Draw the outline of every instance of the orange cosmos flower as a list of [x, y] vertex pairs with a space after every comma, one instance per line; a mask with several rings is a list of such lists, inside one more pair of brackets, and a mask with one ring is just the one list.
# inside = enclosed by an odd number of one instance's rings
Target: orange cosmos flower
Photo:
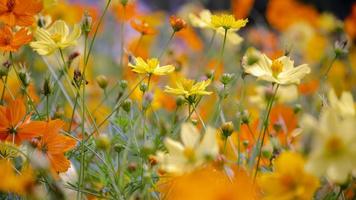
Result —
[[54, 174], [57, 173], [66, 172], [70, 166], [70, 161], [65, 157], [64, 153], [72, 149], [76, 146], [76, 141], [73, 139], [63, 135], [58, 132], [63, 128], [65, 123], [60, 120], [53, 120], [48, 122], [44, 128], [44, 134], [39, 140], [35, 142], [36, 147], [47, 157], [51, 165], [51, 169]]
[[16, 52], [21, 46], [26, 44], [30, 42], [32, 39], [32, 35], [29, 34], [27, 29], [23, 28], [16, 32], [13, 32], [10, 27], [6, 26], [5, 26], [0, 29], [0, 50], [4, 51], [5, 52]]
[[143, 35], [153, 35], [157, 33], [155, 29], [149, 25], [146, 21], [142, 20], [132, 20], [131, 23], [130, 22], [132, 28], [135, 29], [135, 30]]
[[187, 23], [183, 19], [173, 15], [171, 17], [170, 15], [169, 21], [172, 28], [175, 32], [177, 32], [187, 27]]
[[0, 0], [0, 21], [10, 26], [16, 26], [14, 25], [25, 26], [29, 26], [33, 24], [35, 20], [34, 15], [35, 15], [41, 11], [43, 7], [42, 1], [40, 0]]
[[13, 101], [12, 101], [6, 106], [0, 106], [0, 140], [5, 141], [14, 142], [15, 144], [19, 144], [24, 141], [29, 140], [35, 137], [42, 135], [43, 130], [45, 123], [40, 121], [31, 121], [30, 115], [26, 115], [26, 108], [22, 100], [18, 99]]

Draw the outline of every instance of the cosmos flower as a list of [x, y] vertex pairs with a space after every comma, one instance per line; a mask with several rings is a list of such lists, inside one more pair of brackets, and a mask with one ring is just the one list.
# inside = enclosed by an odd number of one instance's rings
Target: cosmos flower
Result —
[[38, 54], [43, 55], [50, 55], [55, 51], [59, 49], [64, 49], [68, 47], [73, 46], [77, 44], [77, 40], [81, 35], [81, 30], [80, 26], [76, 24], [71, 33], [66, 23], [61, 20], [57, 20], [47, 29], [39, 28], [35, 31], [34, 36], [36, 41], [30, 43], [30, 45]]
[[35, 137], [42, 136], [43, 130], [45, 123], [41, 121], [31, 121], [30, 115], [26, 115], [26, 108], [22, 100], [18, 99], [13, 101], [12, 101], [6, 106], [0, 106], [0, 140], [3, 141], [14, 142], [15, 144], [19, 144], [26, 140], [28, 141]]
[[0, 29], [0, 50], [6, 52], [14, 52], [18, 51], [20, 47], [28, 43], [32, 40], [32, 35], [27, 32], [29, 31], [25, 28], [22, 28], [19, 30], [15, 32], [13, 32], [11, 28], [7, 26], [5, 26]]
[[[224, 36], [225, 32], [224, 28], [220, 27], [216, 28], [215, 25], [214, 27], [211, 21], [212, 15], [210, 11], [208, 10], [204, 10], [200, 12], [198, 16], [194, 14], [190, 14], [189, 17], [190, 21], [194, 27], [198, 27], [204, 29], [211, 29], [217, 31], [215, 32], [221, 36]], [[244, 40], [236, 33], [237, 29], [228, 29], [227, 32], [226, 38], [228, 42], [234, 44], [238, 44]]]
[[132, 28], [133, 28], [138, 32], [143, 35], [153, 35], [157, 33], [156, 29], [155, 29], [149, 25], [146, 21], [142, 20], [132, 20], [130, 24]]
[[307, 64], [303, 64], [294, 68], [294, 62], [289, 57], [285, 56], [280, 57], [276, 59], [272, 60], [265, 55], [258, 51], [250, 47], [243, 58], [242, 64], [244, 69], [246, 73], [253, 75], [259, 79], [283, 85], [294, 84], [299, 84], [301, 79], [307, 74], [310, 73], [310, 69]]
[[181, 137], [182, 143], [173, 140], [168, 137], [164, 142], [164, 143], [169, 153], [160, 152], [157, 153], [158, 162], [159, 162], [161, 170], [165, 172], [175, 174], [179, 174], [190, 171], [201, 165], [205, 163], [209, 160], [214, 160], [218, 154], [219, 150], [218, 144], [216, 138], [216, 130], [210, 127], [208, 127], [204, 135], [202, 137], [196, 127], [189, 123], [182, 124]]
[[274, 172], [270, 173], [266, 173], [262, 175], [259, 179], [259, 184], [261, 188], [264, 193], [264, 200], [290, 200], [294, 199], [303, 200], [308, 200], [313, 199], [314, 193], [319, 186], [319, 181], [317, 177], [315, 177], [304, 170], [305, 161], [302, 156], [296, 153], [288, 152], [284, 152], [275, 160], [274, 165]]
[[12, 27], [16, 25], [21, 26], [31, 26], [35, 21], [35, 15], [39, 13], [41, 11], [43, 7], [42, 2], [41, 0], [1, 0], [0, 3], [0, 22], [4, 22], [3, 23]]
[[210, 85], [211, 81], [210, 79], [203, 81], [197, 82], [193, 80], [182, 78], [181, 80], [176, 83], [176, 88], [171, 88], [173, 87], [167, 86], [165, 88], [165, 92], [177, 95], [181, 95], [185, 97], [185, 98], [189, 98], [190, 96], [197, 95], [208, 95], [212, 94], [212, 92], [206, 91], [206, 87]]
[[318, 121], [312, 117], [307, 115], [302, 119], [302, 124], [305, 131], [310, 130], [315, 136], [313, 140], [312, 148], [306, 167], [307, 170], [318, 176], [326, 175], [327, 178], [332, 181], [338, 183], [343, 183], [347, 181], [348, 177], [356, 167], [356, 160], [351, 158], [356, 158], [356, 121], [355, 117], [347, 117], [341, 118], [339, 113], [335, 110], [330, 108], [324, 108]]
[[225, 30], [232, 29], [238, 30], [246, 25], [248, 21], [248, 19], [242, 19], [236, 20], [234, 16], [232, 15], [223, 14], [221, 15], [212, 15], [211, 18], [211, 25], [215, 28], [224, 28]]
[[334, 90], [330, 90], [328, 94], [328, 98], [329, 102], [331, 108], [335, 109], [337, 113], [338, 113], [342, 116], [356, 116], [354, 103], [352, 95], [350, 92], [342, 92], [340, 99], [338, 99], [336, 95]]
[[73, 139], [63, 135], [58, 132], [64, 127], [64, 122], [60, 120], [52, 120], [47, 123], [43, 131], [44, 133], [42, 137], [37, 141], [35, 142], [36, 146], [48, 159], [51, 165], [51, 168], [54, 173], [61, 173], [67, 171], [71, 164], [69, 160], [65, 157], [64, 153], [72, 149], [76, 146], [76, 141]]
[[174, 71], [175, 69], [175, 67], [171, 65], [160, 66], [160, 64], [157, 58], [155, 58], [147, 59], [146, 61], [142, 58], [140, 57], [136, 57], [134, 63], [129, 63], [129, 66], [132, 67], [132, 70], [137, 73], [142, 74], [156, 75], [160, 76], [162, 75], [166, 75]]
[[0, 177], [1, 180], [0, 185], [0, 191], [5, 192], [9, 192], [14, 193], [20, 195], [24, 195], [29, 194], [35, 185], [35, 178], [33, 170], [29, 167], [23, 167], [19, 175], [15, 173], [14, 167], [10, 161], [2, 159], [0, 159], [0, 172], [1, 170]]

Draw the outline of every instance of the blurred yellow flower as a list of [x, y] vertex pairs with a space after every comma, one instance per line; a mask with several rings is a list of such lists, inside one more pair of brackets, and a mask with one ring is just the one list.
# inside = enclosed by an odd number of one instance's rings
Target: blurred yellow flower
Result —
[[206, 87], [210, 85], [211, 81], [210, 79], [203, 81], [197, 82], [197, 83], [193, 80], [182, 78], [181, 80], [176, 83], [176, 88], [173, 88], [169, 86], [167, 86], [166, 85], [165, 92], [177, 95], [181, 95], [185, 97], [185, 98], [189, 98], [190, 96], [197, 95], [208, 95], [212, 94], [212, 92], [206, 91]]
[[317, 121], [311, 116], [305, 116], [302, 121], [302, 126], [304, 130], [311, 130], [315, 135], [314, 141], [307, 165], [306, 164], [306, 169], [318, 176], [326, 175], [331, 181], [338, 183], [343, 183], [347, 181], [349, 176], [353, 170], [356, 170], [356, 160], [351, 158], [356, 158], [356, 120], [354, 116], [341, 118], [337, 110], [328, 108], [327, 108], [322, 111], [319, 121]]
[[[194, 14], [190, 14], [189, 17], [191, 23], [194, 27], [198, 27], [204, 29], [212, 29], [216, 31], [216, 33], [220, 35], [220, 36], [224, 36], [225, 32], [224, 28], [220, 27], [217, 28], [213, 26], [212, 22], [211, 21], [212, 15], [210, 11], [208, 10], [204, 10], [199, 13], [199, 16], [198, 16]], [[226, 38], [229, 43], [234, 44], [239, 44], [243, 39], [235, 32], [238, 30], [234, 29], [228, 29], [227, 32]]]
[[25, 195], [30, 193], [34, 186], [34, 174], [30, 167], [24, 167], [22, 170], [20, 175], [16, 174], [14, 167], [9, 160], [0, 160], [0, 172], [1, 170], [0, 177], [0, 191], [5, 192], [9, 192], [14, 193], [20, 195]]
[[30, 43], [30, 45], [38, 54], [43, 55], [50, 55], [55, 51], [59, 49], [64, 49], [70, 46], [73, 46], [77, 44], [77, 40], [81, 34], [81, 30], [80, 26], [76, 24], [70, 33], [69, 28], [65, 22], [61, 20], [57, 20], [47, 29], [40, 28], [36, 30], [34, 34], [36, 41]]
[[147, 59], [146, 61], [142, 58], [140, 57], [136, 57], [134, 63], [129, 63], [129, 66], [132, 67], [133, 71], [137, 73], [143, 74], [156, 75], [160, 76], [162, 75], [166, 75], [174, 71], [175, 69], [176, 68], [172, 65], [170, 65], [160, 66], [160, 64], [157, 58], [155, 58]]
[[296, 199], [301, 200], [308, 200], [313, 199], [314, 193], [319, 186], [319, 179], [308, 173], [304, 169], [305, 162], [301, 155], [294, 153], [288, 152], [284, 152], [275, 160], [274, 165], [274, 172], [270, 173], [263, 174], [259, 179], [259, 184], [261, 188], [264, 193], [264, 200], [292, 200]]
[[310, 69], [307, 64], [299, 65], [301, 66], [294, 67], [294, 62], [289, 57], [285, 56], [280, 57], [274, 60], [272, 60], [257, 50], [250, 47], [247, 52], [243, 58], [243, 67], [246, 73], [250, 74], [257, 77], [259, 79], [283, 85], [292, 84], [299, 84], [301, 79], [307, 74], [310, 73]]
[[210, 160], [214, 160], [218, 154], [219, 149], [216, 137], [216, 130], [210, 127], [208, 127], [204, 135], [202, 137], [199, 132], [195, 126], [189, 123], [184, 123], [182, 126], [181, 135], [180, 133], [182, 143], [173, 140], [169, 138], [165, 139], [164, 143], [169, 153], [160, 152], [162, 151], [157, 152], [157, 158], [160, 165], [160, 169], [166, 172], [174, 174], [181, 174], [192, 170], [202, 165]]
[[211, 23], [213, 27], [218, 28], [222, 27], [223, 28], [226, 30], [230, 29], [234, 29], [237, 30], [243, 27], [247, 24], [248, 20], [249, 19], [242, 19], [236, 20], [234, 16], [232, 15], [223, 14], [221, 15], [212, 15], [211, 18]]

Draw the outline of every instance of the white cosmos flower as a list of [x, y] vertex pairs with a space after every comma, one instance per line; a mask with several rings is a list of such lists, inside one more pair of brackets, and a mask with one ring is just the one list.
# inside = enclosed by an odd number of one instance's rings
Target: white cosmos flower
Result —
[[180, 174], [190, 171], [202, 165], [208, 161], [215, 159], [218, 154], [219, 149], [216, 137], [216, 130], [210, 127], [208, 127], [201, 140], [201, 135], [195, 126], [189, 123], [182, 124], [181, 136], [180, 134], [182, 143], [168, 138], [164, 142], [165, 146], [169, 153], [157, 152], [157, 158], [159, 163], [162, 170], [169, 173]]
[[247, 51], [243, 59], [242, 64], [244, 69], [246, 73], [253, 75], [259, 79], [279, 84], [283, 85], [294, 84], [299, 84], [301, 79], [307, 74], [310, 73], [310, 69], [307, 64], [303, 64], [294, 68], [294, 62], [289, 57], [285, 56], [280, 57], [274, 60], [272, 60], [262, 53], [255, 49], [251, 48], [247, 50]]
[[311, 130], [314, 135], [311, 153], [305, 168], [319, 177], [325, 175], [328, 179], [336, 183], [344, 183], [356, 168], [356, 160], [351, 158], [356, 158], [356, 118], [352, 117], [340, 118], [340, 114], [333, 109], [327, 108], [322, 111], [319, 121], [310, 116], [304, 118], [303, 129], [306, 130]]
[[336, 95], [334, 90], [330, 90], [328, 94], [328, 98], [329, 102], [331, 108], [335, 109], [342, 117], [349, 116], [356, 116], [354, 103], [352, 95], [350, 92], [342, 92], [340, 99], [338, 99]]

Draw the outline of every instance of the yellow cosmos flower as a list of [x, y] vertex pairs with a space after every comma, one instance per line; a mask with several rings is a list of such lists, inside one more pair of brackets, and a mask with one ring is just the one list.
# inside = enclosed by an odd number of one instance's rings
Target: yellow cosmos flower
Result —
[[308, 173], [304, 169], [305, 162], [301, 155], [294, 153], [288, 152], [284, 152], [278, 157], [274, 163], [274, 173], [269, 173], [263, 174], [259, 179], [259, 184], [261, 188], [264, 193], [264, 200], [291, 200], [295, 199], [302, 200], [308, 200], [313, 199], [314, 193], [319, 186], [319, 179]]
[[294, 68], [294, 62], [289, 57], [285, 56], [280, 57], [274, 60], [272, 60], [265, 55], [258, 51], [254, 49], [248, 49], [247, 52], [243, 58], [242, 64], [244, 69], [246, 73], [253, 75], [259, 79], [283, 85], [294, 84], [299, 84], [301, 79], [307, 74], [310, 73], [310, 69], [307, 64], [303, 64]]
[[211, 23], [213, 27], [218, 28], [224, 28], [225, 30], [232, 29], [238, 30], [246, 25], [248, 21], [248, 19], [242, 19], [236, 20], [234, 16], [232, 15], [223, 14], [221, 15], [212, 15], [211, 18]]
[[202, 139], [200, 134], [196, 127], [189, 123], [182, 124], [181, 137], [182, 143], [173, 140], [168, 137], [164, 142], [165, 146], [169, 153], [157, 152], [157, 158], [160, 165], [160, 169], [166, 172], [176, 174], [181, 174], [192, 170], [202, 165], [208, 161], [215, 159], [218, 154], [219, 150], [218, 144], [216, 138], [216, 130], [210, 127], [208, 127]]
[[140, 57], [136, 58], [135, 58], [134, 65], [133, 63], [129, 63], [129, 66], [132, 67], [133, 71], [137, 73], [143, 74], [156, 75], [160, 76], [162, 75], [166, 75], [174, 71], [175, 69], [176, 68], [172, 65], [170, 65], [160, 66], [158, 59], [156, 58], [147, 59], [146, 61]]
[[356, 119], [354, 116], [350, 117], [341, 117], [340, 113], [336, 110], [331, 108], [327, 108], [322, 111], [319, 121], [310, 116], [305, 116], [302, 121], [302, 128], [305, 130], [311, 130], [311, 131], [315, 137], [313, 140], [312, 150], [307, 164], [306, 169], [318, 176], [326, 175], [328, 179], [336, 183], [343, 183], [347, 181], [349, 176], [356, 168], [356, 160], [351, 158], [356, 158]]
[[[195, 27], [201, 28], [204, 29], [210, 29], [215, 30], [218, 35], [223, 37], [225, 33], [225, 32], [224, 28], [220, 27], [216, 28], [211, 22], [212, 15], [210, 11], [208, 10], [204, 10], [200, 12], [198, 16], [194, 14], [190, 14], [189, 17], [191, 24]], [[235, 32], [238, 30], [234, 29], [230, 29], [228, 30], [227, 31], [226, 38], [229, 43], [234, 44], [238, 44], [242, 42], [244, 40]]]
[[189, 98], [190, 96], [197, 95], [208, 95], [212, 94], [212, 92], [206, 91], [206, 87], [210, 85], [211, 81], [210, 79], [203, 81], [197, 82], [197, 83], [193, 80], [182, 78], [181, 80], [176, 83], [176, 88], [173, 88], [169, 86], [167, 86], [166, 85], [165, 92], [177, 95], [181, 95], [185, 97], [185, 98]]
[[14, 172], [14, 167], [9, 160], [0, 160], [0, 172], [1, 170], [0, 177], [0, 191], [3, 192], [8, 192], [15, 193], [19, 195], [24, 195], [29, 194], [35, 185], [34, 180], [34, 172], [28, 167], [23, 168], [20, 175], [16, 174], [15, 170]]
[[34, 36], [36, 41], [30, 43], [30, 45], [38, 54], [43, 55], [50, 55], [55, 51], [59, 49], [64, 49], [70, 46], [73, 46], [77, 44], [77, 40], [81, 34], [81, 29], [79, 25], [75, 25], [71, 33], [69, 28], [65, 22], [61, 20], [57, 20], [47, 29], [39, 28], [35, 31]]

